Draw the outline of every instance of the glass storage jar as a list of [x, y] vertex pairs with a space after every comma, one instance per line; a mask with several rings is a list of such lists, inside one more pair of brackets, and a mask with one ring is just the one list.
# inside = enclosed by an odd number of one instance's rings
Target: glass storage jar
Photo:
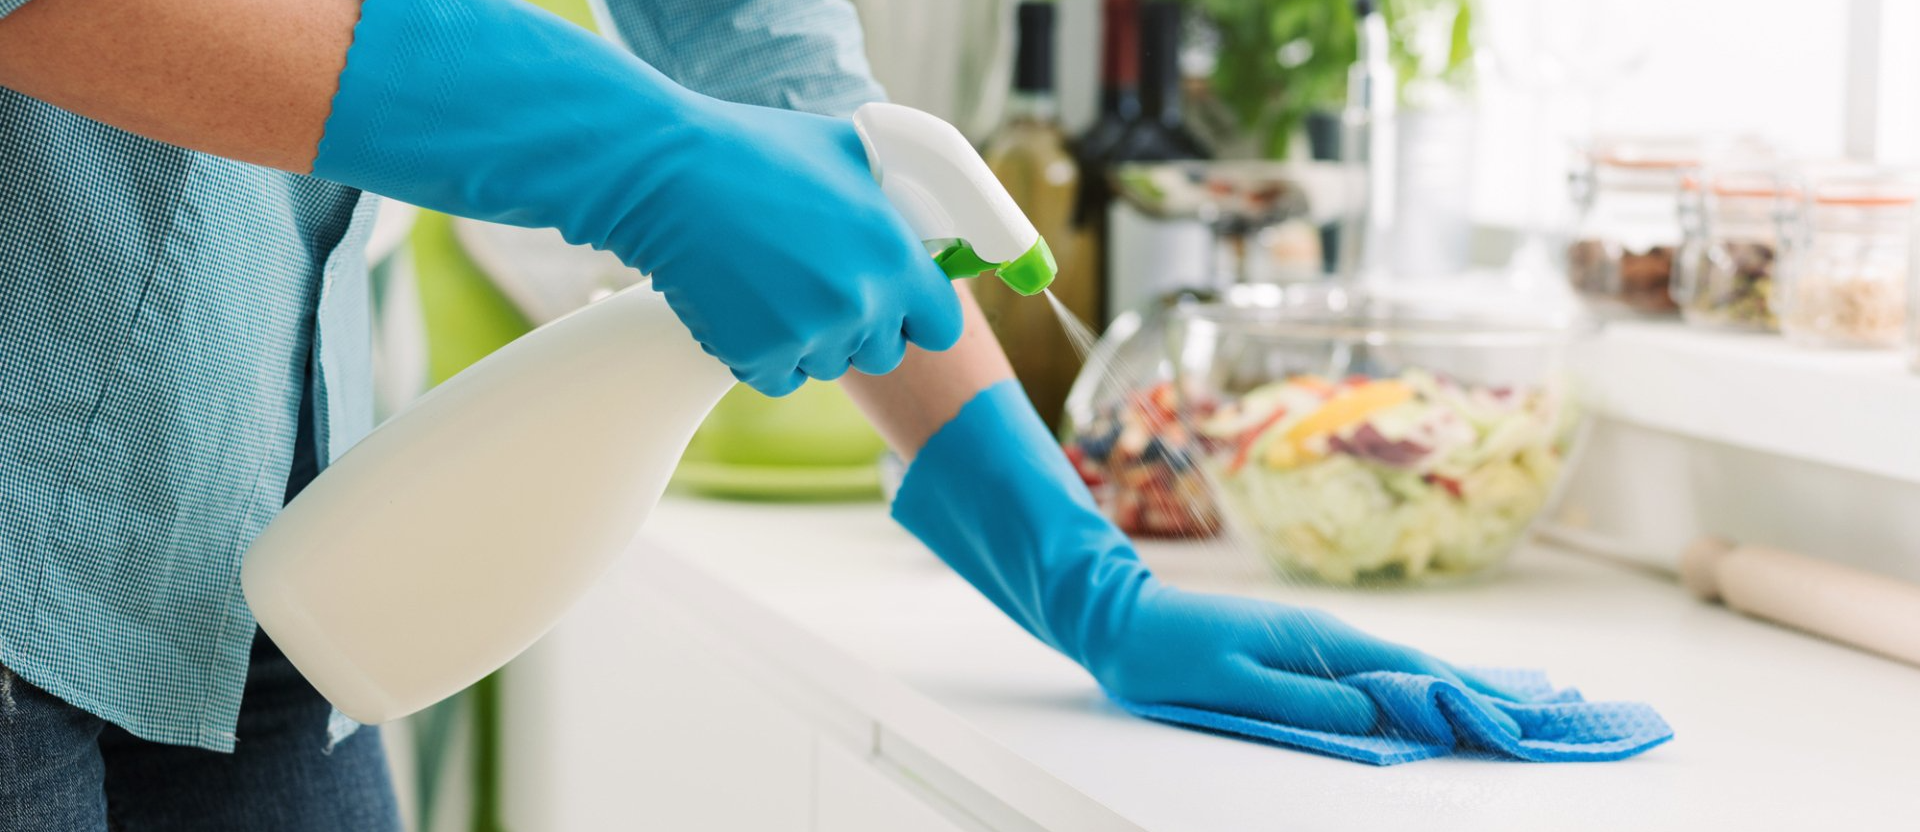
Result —
[[1567, 250], [1567, 275], [1572, 286], [1602, 314], [1670, 315], [1678, 309], [1670, 293], [1676, 251], [1682, 240], [1680, 184], [1699, 167], [1699, 144], [1685, 139], [1615, 139], [1598, 142], [1581, 154], [1569, 178], [1570, 193], [1578, 213], [1573, 239]]
[[1856, 348], [1895, 348], [1902, 343], [1907, 327], [1908, 286], [1912, 269], [1912, 235], [1916, 198], [1920, 198], [1920, 180], [1907, 173], [1882, 170], [1850, 170], [1806, 175], [1796, 221], [1787, 226], [1788, 245], [1781, 265], [1775, 310], [1783, 333], [1794, 342], [1821, 347]]
[[1909, 367], [1913, 372], [1920, 373], [1920, 210], [1916, 210], [1910, 224], [1908, 297], [1909, 301], [1907, 334]]
[[1708, 327], [1775, 332], [1778, 327], [1771, 303], [1781, 246], [1780, 226], [1791, 222], [1798, 196], [1785, 182], [1778, 167], [1708, 170], [1684, 183], [1681, 215], [1686, 234], [1675, 267], [1671, 294], [1689, 323]]

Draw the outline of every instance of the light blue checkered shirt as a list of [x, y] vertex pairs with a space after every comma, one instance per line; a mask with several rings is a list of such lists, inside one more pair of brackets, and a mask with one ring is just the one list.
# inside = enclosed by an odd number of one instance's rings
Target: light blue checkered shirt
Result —
[[[231, 751], [254, 628], [238, 584], [240, 555], [283, 503], [296, 458], [334, 459], [371, 429], [368, 299], [363, 249], [377, 200], [336, 184], [224, 160], [142, 139], [0, 87], [0, 510], [0, 663], [45, 690], [150, 740]], [[867, 69], [855, 14], [845, 0], [614, 0], [597, 11], [641, 57], [690, 88], [736, 101], [839, 114], [882, 95]], [[0, 17], [29, 1], [0, 0]]]

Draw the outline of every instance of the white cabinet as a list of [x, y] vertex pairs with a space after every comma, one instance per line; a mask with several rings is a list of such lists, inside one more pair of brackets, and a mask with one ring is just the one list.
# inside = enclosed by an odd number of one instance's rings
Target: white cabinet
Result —
[[509, 670], [504, 702], [507, 712], [503, 766], [505, 821], [511, 832], [651, 832], [807, 832], [811, 827], [815, 728], [712, 654], [698, 640], [698, 627], [669, 604], [649, 598], [625, 598], [614, 608], [590, 602]]
[[563, 624], [508, 670], [505, 692], [504, 817], [510, 832], [652, 832], [993, 832], [982, 826], [955, 826], [940, 798], [862, 754], [861, 742], [873, 734], [872, 722], [834, 720], [800, 706], [791, 693], [750, 672], [731, 640], [679, 600], [650, 587], [635, 593], [593, 592]]
[[980, 826], [960, 826], [935, 806], [942, 801], [937, 795], [921, 793], [895, 775], [879, 767], [874, 760], [860, 757], [824, 736], [816, 745], [816, 779], [815, 832], [984, 832]]

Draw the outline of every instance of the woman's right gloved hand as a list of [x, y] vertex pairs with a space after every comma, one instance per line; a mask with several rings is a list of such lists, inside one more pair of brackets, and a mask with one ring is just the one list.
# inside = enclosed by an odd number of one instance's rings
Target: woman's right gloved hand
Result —
[[568, 240], [609, 250], [649, 274], [696, 339], [741, 379], [770, 396], [792, 391], [808, 377], [832, 379], [853, 367], [875, 375], [894, 369], [909, 341], [927, 349], [944, 350], [958, 339], [962, 323], [953, 289], [876, 185], [857, 136], [848, 120], [718, 101], [684, 89], [616, 45], [517, 0], [366, 0], [314, 164], [313, 175], [441, 211], [495, 222], [558, 228]]
[[1514, 719], [1490, 704], [1507, 694], [1418, 650], [1375, 638], [1324, 613], [1251, 599], [1187, 591], [1161, 583], [1137, 557], [1129, 540], [1101, 513], [1015, 381], [1004, 381], [979, 393], [926, 443], [908, 469], [892, 510], [898, 521], [1031, 634], [1085, 667], [1107, 693], [1130, 708], [1174, 707], [1314, 731], [1366, 736], [1390, 728], [1371, 697], [1353, 683], [1357, 676], [1380, 671], [1423, 676], [1467, 692], [1463, 707], [1513, 737], [1521, 731]]

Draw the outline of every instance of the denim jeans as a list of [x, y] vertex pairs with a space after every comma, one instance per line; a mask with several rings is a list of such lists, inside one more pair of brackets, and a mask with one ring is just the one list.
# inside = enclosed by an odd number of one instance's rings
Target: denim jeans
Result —
[[368, 726], [326, 752], [326, 727], [331, 709], [264, 634], [255, 638], [233, 754], [148, 742], [45, 693], [0, 666], [0, 832], [205, 832], [271, 830], [278, 832], [398, 832], [400, 823], [378, 731]]

